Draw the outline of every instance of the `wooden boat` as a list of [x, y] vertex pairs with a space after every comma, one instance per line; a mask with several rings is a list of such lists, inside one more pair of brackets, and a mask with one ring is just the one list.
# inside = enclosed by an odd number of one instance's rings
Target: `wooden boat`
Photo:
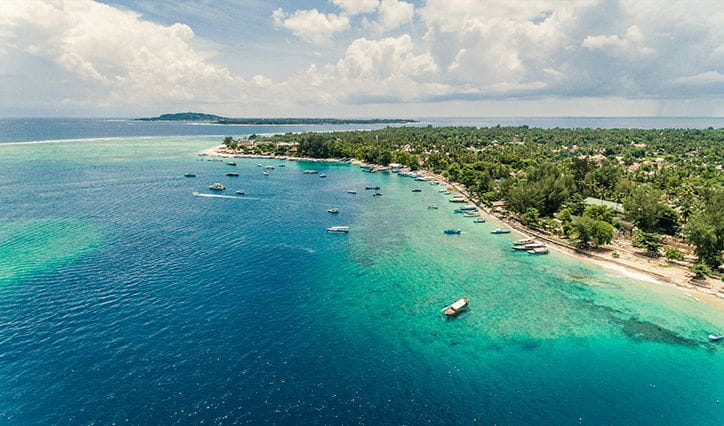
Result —
[[525, 239], [520, 239], [515, 241], [513, 244], [516, 245], [522, 245], [529, 244], [535, 242], [535, 239], [533, 238], [523, 238]]
[[196, 177], [196, 175], [191, 173], [187, 173], [183, 176], [189, 178]]
[[469, 303], [469, 297], [463, 297], [442, 309], [446, 316], [455, 316], [468, 307]]
[[511, 232], [511, 230], [507, 228], [497, 228], [493, 230], [490, 232], [493, 234], [507, 234]]
[[530, 254], [537, 255], [547, 254], [549, 253], [549, 249], [547, 247], [543, 246], [544, 247], [537, 247], [533, 249], [526, 251]]
[[457, 235], [461, 234], [461, 230], [456, 228], [449, 228], [445, 230], [444, 229], [444, 234], [451, 235]]
[[239, 175], [239, 173], [235, 172], [229, 172], [224, 175], [228, 176], [233, 177], [238, 177]]
[[487, 222], [485, 221], [487, 220], [480, 218], [476, 218], [478, 219], [473, 220], [473, 223], [477, 223], [478, 224]]
[[463, 203], [466, 201], [465, 197], [460, 196], [456, 196], [449, 199], [449, 202], [454, 203]]
[[463, 211], [464, 218], [465, 217], [476, 217], [479, 216], [475, 213], [471, 213], [466, 211]]
[[319, 172], [315, 170], [305, 170], [304, 169], [303, 174], [316, 174]]

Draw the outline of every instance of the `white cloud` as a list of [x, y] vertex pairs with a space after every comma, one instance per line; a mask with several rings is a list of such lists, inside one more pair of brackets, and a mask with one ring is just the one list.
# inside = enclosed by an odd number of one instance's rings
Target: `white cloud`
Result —
[[363, 14], [370, 13], [375, 11], [379, 5], [379, 0], [330, 0], [330, 4], [331, 3], [341, 8], [346, 14], [351, 15]]
[[322, 44], [327, 44], [336, 33], [344, 31], [350, 28], [349, 18], [341, 15], [321, 13], [315, 9], [307, 10], [299, 10], [290, 15], [286, 14], [280, 7], [273, 12], [272, 17], [275, 25], [289, 30], [296, 36], [311, 43]]
[[50, 1], [7, 1], [3, 3], [0, 24], [3, 48], [12, 53], [15, 60], [23, 57], [41, 59], [33, 64], [37, 66], [47, 59], [90, 88], [96, 88], [99, 95], [94, 101], [100, 103], [112, 103], [153, 102], [171, 100], [215, 100], [222, 91], [235, 83], [227, 69], [208, 63], [203, 56], [191, 46], [195, 34], [188, 26], [181, 24], [165, 26], [142, 20], [138, 14], [88, 0]]
[[724, 74], [717, 71], [707, 71], [695, 75], [676, 78], [673, 82], [676, 84], [687, 85], [701, 85], [720, 84], [718, 83], [724, 84]]
[[412, 21], [414, 14], [414, 5], [405, 1], [395, 0], [382, 0], [378, 8], [379, 20], [372, 26], [378, 31], [383, 32], [392, 30], [397, 28]]
[[610, 50], [615, 54], [634, 55], [638, 54], [647, 55], [655, 53], [655, 50], [644, 45], [644, 36], [637, 25], [631, 25], [627, 30], [625, 36], [622, 38], [617, 35], [607, 35], [587, 36], [582, 43], [583, 47], [590, 49]]

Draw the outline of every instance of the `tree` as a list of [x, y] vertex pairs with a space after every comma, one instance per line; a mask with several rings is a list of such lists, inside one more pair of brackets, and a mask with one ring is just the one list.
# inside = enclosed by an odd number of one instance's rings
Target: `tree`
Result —
[[662, 245], [661, 238], [658, 234], [654, 233], [644, 232], [639, 230], [634, 234], [633, 243], [634, 247], [645, 249], [648, 256], [655, 257], [659, 255], [659, 251]]
[[600, 220], [608, 223], [613, 224], [614, 214], [613, 210], [610, 209], [605, 206], [597, 205], [588, 205], [584, 211], [583, 216], [589, 217], [593, 219]]
[[587, 246], [597, 247], [604, 244], [610, 243], [613, 238], [614, 233], [614, 229], [612, 225], [603, 221], [584, 216], [575, 221], [574, 224], [575, 237], [579, 245], [583, 247], [589, 247]]
[[625, 198], [623, 203], [625, 211], [630, 220], [640, 228], [645, 231], [655, 231], [659, 219], [659, 215], [662, 210], [662, 205], [661, 201], [662, 195], [661, 191], [647, 186], [640, 186], [632, 190], [629, 196]]
[[538, 210], [535, 208], [529, 208], [521, 217], [521, 222], [527, 226], [534, 228], [539, 227], [540, 217]]
[[666, 259], [673, 260], [683, 261], [684, 259], [684, 254], [678, 249], [674, 247], [666, 247], [664, 251]]
[[693, 215], [689, 220], [686, 229], [687, 238], [691, 243], [695, 245], [695, 250], [700, 261], [713, 268], [717, 268], [722, 262], [722, 252], [724, 248], [724, 190], [717, 190], [718, 191], [706, 195], [703, 208]]
[[703, 263], [699, 262], [701, 263], [694, 264], [690, 269], [694, 274], [694, 278], [700, 280], [711, 274], [711, 270], [707, 264]]

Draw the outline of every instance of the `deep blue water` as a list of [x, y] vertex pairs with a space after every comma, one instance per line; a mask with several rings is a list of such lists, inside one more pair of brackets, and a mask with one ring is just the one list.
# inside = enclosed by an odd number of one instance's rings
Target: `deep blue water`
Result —
[[[409, 191], [417, 183], [391, 174], [366, 174], [349, 165], [287, 162], [265, 178], [254, 160], [239, 160], [235, 168], [216, 161], [200, 161], [196, 151], [219, 143], [216, 137], [119, 138], [111, 140], [0, 146], [0, 423], [265, 423], [378, 423], [721, 424], [724, 366], [721, 346], [706, 343], [706, 333], [724, 327], [721, 305], [702, 304], [679, 290], [633, 281], [556, 253], [541, 258], [509, 251], [511, 236], [490, 235], [495, 222], [477, 225], [451, 211], [445, 197], [429, 186], [418, 194]], [[473, 298], [470, 313], [450, 322], [440, 316], [440, 307], [463, 294]], [[216, 180], [248, 194], [234, 199], [192, 197]], [[325, 226], [351, 225], [351, 235], [327, 235]], [[362, 188], [380, 184], [384, 197], [373, 198]], [[446, 236], [440, 231], [452, 225], [464, 229], [461, 236]], [[326, 172], [328, 179], [301, 173], [310, 167]], [[35, 131], [35, 139], [59, 139], [72, 134], [46, 136]], [[337, 217], [325, 212], [330, 206], [342, 209]], [[242, 174], [237, 178], [223, 176], [231, 168]], [[197, 173], [195, 180], [182, 177], [185, 172]], [[439, 204], [440, 210], [426, 210], [428, 204]], [[349, 187], [360, 191], [356, 196], [345, 193]]]

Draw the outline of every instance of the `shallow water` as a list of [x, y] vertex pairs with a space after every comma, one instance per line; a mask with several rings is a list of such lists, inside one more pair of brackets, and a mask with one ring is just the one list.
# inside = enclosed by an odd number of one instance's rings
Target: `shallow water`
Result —
[[[707, 333], [724, 328], [722, 307], [700, 303], [676, 289], [630, 280], [558, 253], [537, 257], [509, 250], [515, 235], [491, 235], [495, 221], [482, 224], [452, 213], [453, 206], [434, 187], [391, 174], [367, 174], [350, 165], [237, 159], [239, 178], [223, 176], [232, 167], [194, 155], [218, 142], [218, 138], [165, 137], [0, 146], [0, 384], [0, 421], [9, 423], [168, 422], [228, 421], [350, 423], [408, 422], [720, 424], [724, 396], [722, 346], [706, 342]], [[469, 312], [446, 321], [439, 309], [462, 295], [472, 298]], [[193, 197], [217, 180], [227, 186], [226, 196], [242, 188], [248, 194], [234, 199]], [[325, 226], [351, 225], [350, 235], [326, 234]], [[263, 177], [256, 163], [285, 164]], [[384, 197], [373, 198], [364, 185], [381, 185]], [[329, 178], [301, 174], [307, 168], [323, 169]], [[461, 227], [462, 235], [443, 235], [447, 227]], [[329, 207], [339, 207], [339, 216], [326, 213]]]

